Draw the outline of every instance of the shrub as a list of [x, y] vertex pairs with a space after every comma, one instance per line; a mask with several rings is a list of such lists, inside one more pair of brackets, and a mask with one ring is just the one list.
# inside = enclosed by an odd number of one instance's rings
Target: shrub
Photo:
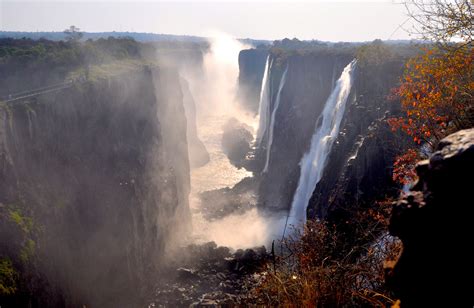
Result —
[[[394, 303], [384, 285], [384, 275], [383, 264], [386, 259], [395, 259], [400, 250], [400, 243], [389, 235], [385, 230], [388, 216], [388, 203], [384, 203], [379, 210], [369, 210], [356, 212], [352, 221], [343, 221], [339, 226], [320, 221], [311, 221], [307, 222], [302, 233], [296, 230], [282, 242], [282, 254], [267, 265], [261, 282], [253, 291], [252, 296], [259, 304], [271, 306], [298, 307], [378, 307], [390, 305]], [[353, 236], [348, 236], [343, 230], [350, 231]]]
[[0, 295], [10, 295], [15, 293], [17, 289], [17, 282], [18, 278], [15, 270], [10, 259], [6, 258], [0, 258]]

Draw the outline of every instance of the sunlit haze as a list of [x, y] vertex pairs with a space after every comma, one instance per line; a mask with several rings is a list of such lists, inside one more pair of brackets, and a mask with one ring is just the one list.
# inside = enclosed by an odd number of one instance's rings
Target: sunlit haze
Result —
[[0, 5], [0, 31], [61, 31], [71, 25], [75, 25], [84, 31], [91, 32], [118, 31], [163, 33], [170, 34], [205, 36], [211, 31], [218, 30], [239, 38], [270, 39], [268, 40], [296, 37], [300, 39], [316, 39], [328, 41], [366, 41], [376, 39], [409, 39], [408, 34], [398, 27], [407, 19], [404, 6], [394, 1], [335, 1], [275, 2], [262, 0], [249, 2], [237, 1], [144, 1], [136, 2], [114, 1], [9, 1], [1, 0]]

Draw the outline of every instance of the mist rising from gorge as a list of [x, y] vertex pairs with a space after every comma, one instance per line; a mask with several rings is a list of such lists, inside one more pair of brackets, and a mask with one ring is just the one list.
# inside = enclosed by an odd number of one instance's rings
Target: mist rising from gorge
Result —
[[279, 217], [274, 219], [267, 217], [256, 209], [257, 196], [247, 194], [244, 201], [254, 207], [244, 212], [232, 214], [222, 218], [210, 221], [203, 218], [202, 207], [213, 207], [201, 202], [200, 193], [233, 186], [246, 177], [252, 177], [253, 173], [244, 169], [235, 167], [224, 153], [222, 147], [222, 132], [224, 124], [230, 119], [234, 118], [251, 128], [254, 139], [258, 126], [258, 118], [241, 107], [245, 105], [237, 95], [239, 70], [238, 61], [239, 52], [250, 47], [223, 33], [215, 32], [209, 42], [209, 48], [203, 57], [202, 71], [191, 70], [187, 67], [180, 72], [189, 85], [190, 91], [196, 103], [196, 112], [198, 136], [202, 140], [210, 155], [210, 160], [206, 165], [191, 170], [191, 183], [190, 206], [192, 212], [193, 234], [193, 241], [200, 242], [214, 241], [217, 245], [230, 247], [235, 249], [252, 247], [270, 244], [271, 240], [281, 227], [274, 227], [285, 222]]

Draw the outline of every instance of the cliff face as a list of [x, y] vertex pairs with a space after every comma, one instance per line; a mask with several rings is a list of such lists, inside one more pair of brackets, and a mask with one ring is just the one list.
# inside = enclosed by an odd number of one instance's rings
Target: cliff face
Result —
[[238, 93], [238, 97], [244, 108], [256, 114], [258, 112], [261, 84], [264, 72], [265, 64], [268, 53], [268, 49], [248, 49], [240, 51], [238, 60], [239, 64]]
[[180, 78], [180, 82], [182, 91], [184, 110], [187, 121], [187, 137], [189, 149], [189, 158], [191, 167], [194, 168], [200, 167], [209, 162], [209, 153], [198, 136], [196, 120], [196, 105], [194, 99], [190, 90], [190, 86], [186, 78], [194, 79], [202, 76], [203, 72], [204, 53], [206, 52], [207, 47], [193, 44], [180, 46], [161, 46], [158, 44], [157, 49], [154, 54], [145, 56], [158, 63], [159, 67], [165, 67], [171, 70], [178, 71], [183, 78]]
[[401, 301], [401, 307], [426, 307], [430, 306], [471, 307], [474, 303], [474, 295], [470, 281], [474, 273], [471, 264], [474, 257], [471, 247], [472, 239], [472, 219], [473, 215], [472, 198], [472, 175], [474, 171], [474, 128], [452, 134], [441, 141], [436, 152], [428, 160], [420, 162], [417, 167], [418, 181], [409, 194], [403, 195], [394, 205], [389, 227], [390, 233], [400, 238], [403, 243], [403, 250], [397, 262], [389, 274], [387, 281]]
[[[300, 170], [299, 163], [303, 155], [308, 149], [311, 141], [311, 137], [317, 124], [317, 120], [323, 109], [324, 105], [343, 69], [353, 58], [350, 54], [342, 55], [316, 54], [308, 55], [294, 55], [281, 59], [276, 59], [271, 73], [272, 83], [271, 90], [272, 94], [271, 111], [274, 107], [279, 80], [275, 76], [280, 71], [288, 67], [286, 81], [281, 91], [279, 107], [275, 115], [273, 142], [270, 150], [268, 172], [261, 174], [261, 182], [259, 196], [259, 204], [265, 208], [282, 209], [289, 209], [298, 181]], [[262, 146], [256, 152], [256, 160], [263, 166], [265, 159], [268, 140], [268, 128], [262, 142]]]
[[169, 239], [186, 228], [188, 222], [189, 164], [186, 139], [186, 124], [178, 75], [172, 72], [143, 67], [132, 72], [107, 79], [77, 84], [67, 89], [35, 97], [26, 102], [0, 106], [0, 219], [7, 230], [0, 231], [0, 258], [11, 265], [24, 279], [25, 287], [33, 296], [33, 302], [50, 306], [71, 305], [91, 305], [101, 307], [131, 305], [143, 291], [139, 287], [158, 267], [157, 261], [164, 255]]
[[[308, 218], [327, 218], [331, 211], [353, 207], [362, 207], [395, 194], [398, 190], [391, 178], [391, 168], [394, 158], [399, 152], [401, 142], [390, 130], [385, 121], [388, 116], [399, 111], [399, 104], [388, 99], [391, 88], [395, 87], [403, 71], [405, 56], [389, 54], [370, 54], [369, 60], [358, 61], [353, 77], [354, 81], [347, 102], [339, 133], [330, 153], [321, 179], [316, 188], [308, 205]], [[318, 119], [331, 92], [343, 69], [355, 56], [354, 49], [327, 52], [323, 51], [303, 53], [271, 51], [274, 62], [270, 75], [270, 89], [271, 95], [270, 110], [274, 111], [276, 98], [282, 72], [288, 66], [286, 81], [280, 94], [280, 103], [275, 115], [273, 141], [271, 145], [267, 172], [260, 173], [259, 204], [264, 208], [287, 210], [291, 205], [300, 174], [300, 161], [309, 148], [312, 136], [318, 123]], [[265, 163], [269, 134], [267, 128], [260, 147], [255, 150], [255, 169], [262, 170]]]
[[399, 58], [372, 65], [361, 63], [355, 71], [355, 78], [351, 93], [353, 99], [348, 101], [338, 137], [334, 144], [321, 180], [317, 185], [309, 204], [308, 211], [308, 217], [326, 218], [332, 210], [347, 209], [354, 207], [365, 207], [396, 193], [397, 189], [391, 178], [392, 174], [391, 167], [401, 145], [384, 120], [399, 108], [396, 102], [390, 101], [387, 97], [390, 93], [391, 88], [396, 86], [403, 71], [403, 59]]
[[197, 168], [209, 163], [210, 157], [204, 144], [199, 138], [198, 133], [196, 119], [196, 105], [193, 97], [190, 91], [188, 83], [185, 79], [181, 78], [181, 85], [183, 96], [184, 111], [186, 115], [187, 123], [187, 136], [190, 165], [193, 168]]

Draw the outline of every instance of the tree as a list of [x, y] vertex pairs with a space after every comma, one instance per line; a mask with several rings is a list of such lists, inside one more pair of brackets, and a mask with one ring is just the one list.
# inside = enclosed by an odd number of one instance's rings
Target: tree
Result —
[[412, 34], [419, 35], [423, 38], [441, 44], [448, 45], [454, 40], [462, 41], [468, 44], [472, 44], [474, 33], [473, 23], [474, 19], [473, 2], [470, 0], [412, 0], [404, 3], [409, 16], [415, 22], [413, 27], [410, 31]]
[[357, 50], [357, 55], [356, 55], [358, 62], [358, 66], [363, 67], [369, 65], [375, 67], [379, 66], [383, 63], [389, 59], [393, 58], [393, 53], [391, 48], [384, 43], [380, 39], [376, 39], [370, 43], [360, 46]]
[[64, 32], [66, 36], [66, 40], [71, 41], [78, 41], [83, 37], [83, 33], [81, 31], [80, 33], [80, 28], [76, 27], [73, 25], [69, 28], [65, 30], [64, 31]]
[[408, 61], [406, 70], [399, 87], [394, 90], [395, 94], [401, 98], [402, 109], [405, 114], [398, 118], [389, 119], [389, 123], [395, 130], [400, 128], [406, 133], [412, 137], [414, 142], [418, 144], [425, 143], [434, 148], [440, 139], [452, 132], [473, 126], [472, 119], [474, 108], [473, 102], [474, 92], [474, 54], [472, 48], [464, 48], [451, 54], [436, 48], [428, 49], [421, 55]]
[[415, 29], [423, 38], [431, 40], [435, 44], [424, 48], [421, 54], [407, 62], [405, 73], [400, 82], [400, 86], [392, 91], [401, 100], [402, 116], [387, 120], [393, 131], [400, 130], [410, 136], [414, 143], [406, 152], [396, 158], [393, 179], [401, 183], [411, 182], [415, 175], [413, 171], [415, 163], [422, 155], [419, 149], [421, 144], [427, 146], [429, 150], [433, 150], [441, 139], [447, 135], [458, 130], [474, 126], [474, 54], [472, 46], [474, 29], [473, 25], [472, 4], [467, 0], [436, 0], [429, 2], [415, 0], [406, 5], [410, 15], [416, 22]]

